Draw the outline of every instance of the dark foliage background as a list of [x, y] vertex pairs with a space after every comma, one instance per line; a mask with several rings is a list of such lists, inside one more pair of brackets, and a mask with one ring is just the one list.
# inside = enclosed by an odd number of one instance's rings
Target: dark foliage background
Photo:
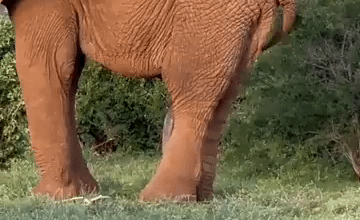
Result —
[[103, 145], [105, 149], [110, 147], [114, 149], [121, 148], [121, 150], [154, 150], [159, 147], [160, 139], [160, 134], [162, 129], [164, 114], [164, 102], [166, 94], [166, 89], [160, 80], [131, 79], [120, 77], [103, 68], [98, 64], [90, 62], [84, 72], [80, 80], [77, 101], [78, 132], [82, 141], [89, 147], [93, 146], [98, 149]]
[[230, 120], [228, 132], [223, 142], [227, 149], [227, 159], [233, 158], [240, 165], [248, 170], [249, 175], [260, 172], [286, 172], [295, 167], [305, 166], [312, 160], [325, 160], [331, 164], [342, 163], [346, 157], [351, 160], [353, 167], [358, 169], [359, 129], [358, 117], [360, 109], [359, 95], [360, 59], [360, 42], [359, 38], [360, 24], [360, 14], [356, 11], [360, 9], [360, 1], [356, 0], [334, 1], [330, 0], [316, 1], [305, 0], [299, 2], [299, 13], [297, 26], [291, 37], [291, 41], [289, 45], [272, 48], [264, 54], [256, 64], [252, 76], [252, 81], [246, 92], [245, 101], [235, 103], [234, 112]]

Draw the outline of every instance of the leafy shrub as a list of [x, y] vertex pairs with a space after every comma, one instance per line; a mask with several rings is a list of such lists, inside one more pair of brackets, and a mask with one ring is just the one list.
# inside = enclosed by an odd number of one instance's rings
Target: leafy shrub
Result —
[[360, 178], [360, 127], [359, 123], [360, 103], [360, 90], [359, 86], [360, 80], [360, 16], [358, 12], [360, 8], [360, 0], [349, 0], [341, 2], [333, 1], [330, 2], [328, 8], [330, 9], [328, 13], [322, 12], [321, 15], [327, 23], [326, 28], [318, 30], [318, 34], [323, 34], [322, 41], [311, 40], [310, 45], [312, 46], [307, 49], [308, 58], [304, 61], [312, 67], [311, 71], [314, 76], [321, 80], [321, 83], [326, 87], [329, 94], [335, 94], [342, 101], [337, 103], [346, 109], [341, 117], [332, 118], [325, 129], [318, 134], [315, 139], [321, 141], [324, 146], [333, 146], [337, 150], [341, 150], [349, 160], [358, 176]]
[[292, 35], [290, 45], [272, 48], [256, 63], [249, 88], [246, 91], [246, 98], [241, 104], [237, 102], [234, 106], [235, 110], [230, 120], [228, 132], [224, 139], [225, 145], [230, 148], [228, 156], [241, 155], [244, 167], [250, 168], [248, 173], [275, 171], [287, 164], [297, 165], [316, 158], [323, 158], [332, 162], [337, 163], [344, 160], [343, 154], [339, 151], [337, 142], [340, 138], [335, 139], [328, 135], [330, 130], [336, 127], [337, 135], [343, 136], [351, 130], [351, 121], [360, 111], [359, 92], [360, 65], [359, 46], [360, 17], [358, 11], [360, 1], [356, 0], [338, 1], [334, 0], [312, 1], [299, 1], [300, 6], [299, 21], [296, 30]]
[[84, 141], [86, 146], [110, 144], [110, 147], [115, 148], [119, 147], [123, 149], [140, 150], [156, 149], [160, 141], [160, 134], [162, 129], [164, 114], [164, 101], [166, 90], [162, 83], [158, 80], [132, 79], [120, 77], [104, 69], [99, 64], [91, 63], [84, 72], [80, 81], [79, 86], [77, 102], [77, 114], [79, 133], [82, 141]]
[[16, 72], [13, 46], [14, 40], [11, 22], [0, 18], [0, 98], [0, 167], [5, 167], [9, 165], [9, 160], [10, 158], [23, 156], [28, 148], [27, 125], [23, 99], [22, 97], [18, 79]]
[[6, 54], [11, 53], [14, 51], [14, 43], [15, 41], [13, 33], [13, 28], [11, 23], [6, 17], [0, 16], [0, 59]]

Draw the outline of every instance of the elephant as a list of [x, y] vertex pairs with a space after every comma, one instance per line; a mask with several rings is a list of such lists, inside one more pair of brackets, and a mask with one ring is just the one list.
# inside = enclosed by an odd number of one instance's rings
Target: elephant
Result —
[[16, 66], [25, 102], [32, 148], [35, 153], [36, 164], [40, 171], [40, 181], [33, 191], [36, 195], [45, 195], [55, 199], [63, 199], [98, 191], [99, 187], [86, 164], [76, 132], [75, 101], [78, 80], [87, 58], [98, 62], [108, 69], [128, 77], [143, 77], [148, 78], [161, 76], [167, 86], [171, 99], [171, 105], [165, 125], [163, 155], [154, 175], [139, 196], [140, 201], [158, 201], [165, 200], [188, 201], [201, 201], [213, 198], [213, 183], [215, 178], [219, 140], [229, 112], [231, 102], [237, 94], [239, 85], [244, 85], [248, 79], [251, 66], [265, 48], [274, 33], [274, 25], [279, 6], [283, 8], [283, 16], [282, 29], [278, 31], [281, 37], [287, 36], [292, 29], [296, 16], [296, 0], [84, 0], [0, 0], [0, 3], [6, 6], [16, 34], [15, 46], [16, 58]]

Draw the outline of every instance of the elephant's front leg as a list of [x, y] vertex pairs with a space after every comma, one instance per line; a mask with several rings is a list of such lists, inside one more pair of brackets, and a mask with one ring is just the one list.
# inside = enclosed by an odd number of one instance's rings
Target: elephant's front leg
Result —
[[[98, 186], [89, 171], [82, 154], [82, 150], [79, 144], [76, 133], [75, 111], [74, 106], [77, 83], [81, 69], [84, 63], [84, 59], [77, 46], [76, 39], [72, 34], [62, 30], [58, 31], [63, 35], [57, 35], [57, 33], [43, 33], [38, 35], [38, 39], [28, 40], [31, 39], [20, 27], [17, 30], [16, 54], [17, 58], [17, 68], [25, 99], [32, 146], [36, 156], [36, 163], [41, 172], [41, 177], [40, 182], [34, 190], [36, 194], [41, 194], [60, 199], [75, 196], [81, 193], [88, 193], [96, 191]], [[45, 30], [37, 30], [40, 32]]]

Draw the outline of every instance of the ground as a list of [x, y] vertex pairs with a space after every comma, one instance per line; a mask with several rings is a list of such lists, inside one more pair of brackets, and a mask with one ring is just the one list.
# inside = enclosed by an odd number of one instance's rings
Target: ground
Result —
[[89, 164], [101, 186], [100, 198], [96, 195], [69, 201], [61, 202], [52, 201], [45, 198], [37, 198], [31, 195], [31, 190], [38, 180], [36, 175], [34, 162], [31, 156], [26, 159], [14, 160], [11, 170], [0, 171], [0, 219], [356, 219], [360, 218], [360, 188], [355, 176], [348, 170], [350, 166], [345, 168], [338, 165], [334, 167], [328, 167], [319, 161], [295, 169], [291, 172], [284, 172], [278, 175], [256, 174], [252, 175], [244, 174], [243, 168], [237, 163], [223, 160], [219, 166], [215, 189], [215, 197], [212, 201], [194, 204], [178, 204], [174, 203], [146, 204], [137, 202], [137, 195], [149, 180], [155, 169], [159, 156], [139, 154], [141, 155], [133, 155], [118, 153], [108, 157], [97, 157], [87, 152], [86, 157]]

